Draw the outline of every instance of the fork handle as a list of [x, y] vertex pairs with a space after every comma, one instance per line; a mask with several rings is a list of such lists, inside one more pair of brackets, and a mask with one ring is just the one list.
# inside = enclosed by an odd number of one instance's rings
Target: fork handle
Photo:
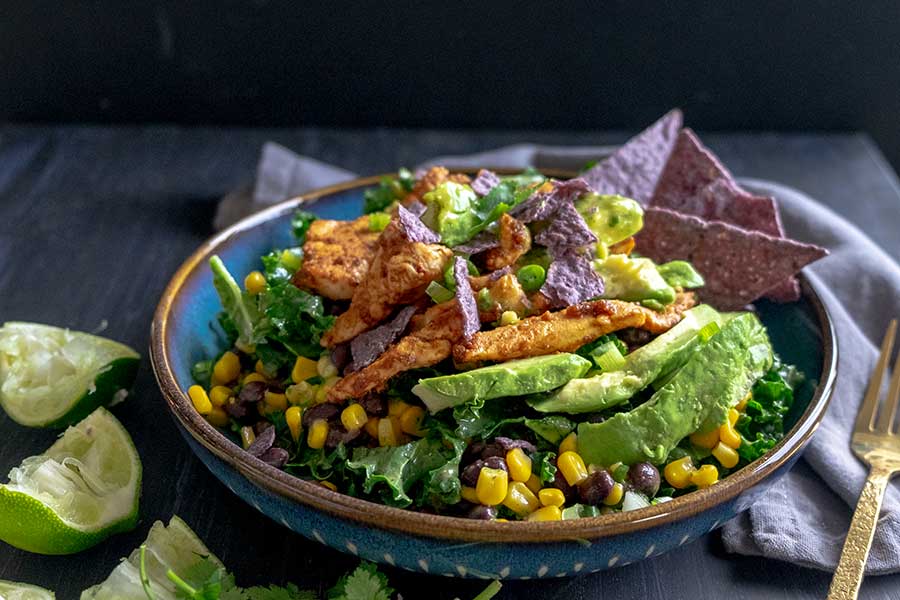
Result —
[[881, 467], [872, 466], [858, 501], [842, 551], [840, 559], [829, 589], [827, 600], [851, 600], [856, 599], [862, 582], [865, 566], [873, 538], [885, 491], [892, 472]]

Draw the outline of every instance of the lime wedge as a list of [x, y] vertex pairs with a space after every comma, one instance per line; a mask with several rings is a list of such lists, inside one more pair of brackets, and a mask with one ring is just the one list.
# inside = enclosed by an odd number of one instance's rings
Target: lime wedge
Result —
[[112, 534], [133, 529], [137, 522], [142, 468], [138, 454], [128, 433], [112, 414], [101, 407], [75, 426], [71, 427], [43, 454], [27, 458], [21, 464], [10, 471], [8, 484], [0, 485], [0, 540], [22, 549], [43, 554], [69, 554], [81, 551], [96, 544]]
[[[208, 562], [217, 567], [222, 567], [221, 562], [211, 554], [204, 544], [188, 526], [178, 516], [173, 516], [167, 527], [159, 520], [152, 525], [145, 543], [145, 567], [150, 589], [158, 600], [176, 600], [175, 585], [166, 577], [166, 572], [170, 569], [179, 574], [183, 575], [197, 568], [208, 557]], [[140, 576], [140, 548], [133, 550], [130, 556], [116, 567], [105, 581], [84, 591], [81, 596], [81, 600], [146, 600], [148, 596], [142, 586]]]
[[43, 588], [26, 584], [2, 580], [0, 580], [0, 599], [7, 600], [55, 600], [55, 594], [52, 592]]
[[140, 357], [135, 351], [123, 344], [97, 336], [45, 325], [10, 321], [0, 328], [0, 404], [13, 420], [25, 426], [61, 428], [80, 421], [99, 406], [107, 405], [123, 397], [135, 379]]

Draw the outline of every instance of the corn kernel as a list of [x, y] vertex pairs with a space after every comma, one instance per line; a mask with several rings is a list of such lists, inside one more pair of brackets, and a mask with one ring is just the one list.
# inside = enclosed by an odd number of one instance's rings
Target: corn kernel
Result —
[[314, 402], [318, 405], [327, 401], [327, 397], [329, 392], [340, 379], [338, 376], [334, 376], [327, 379], [320, 385], [315, 388]]
[[502, 518], [497, 518], [493, 520], [496, 522], [502, 522], [504, 523], [509, 522], [508, 519]]
[[502, 313], [500, 319], [500, 325], [503, 326], [513, 325], [519, 321], [519, 318], [516, 312], [511, 310], [507, 310]]
[[267, 381], [266, 377], [258, 373], [254, 372], [247, 375], [243, 378], [242, 383], [245, 385], [252, 382], [257, 382], [255, 381], [266, 383]]
[[275, 411], [284, 411], [287, 407], [287, 399], [285, 394], [276, 392], [266, 391], [264, 397], [265, 404], [271, 409]]
[[535, 511], [528, 515], [527, 520], [535, 522], [554, 521], [558, 521], [562, 519], [562, 514], [559, 507], [550, 505], [552, 506], [545, 506]]
[[221, 407], [214, 407], [206, 417], [207, 421], [214, 426], [219, 427], [225, 427], [229, 422], [229, 416]]
[[702, 466], [691, 475], [691, 482], [699, 488], [705, 488], [712, 485], [718, 481], [718, 471], [714, 465], [707, 464]]
[[298, 384], [318, 374], [316, 361], [300, 356], [296, 360], [291, 373], [291, 379]]
[[502, 504], [520, 516], [524, 516], [540, 508], [541, 504], [537, 497], [524, 483], [518, 481], [514, 481], [508, 484], [507, 493], [503, 500]]
[[301, 416], [302, 418], [302, 409], [297, 406], [290, 406], [285, 412], [285, 419], [292, 438], [296, 442], [298, 441], [302, 426]]
[[695, 469], [689, 456], [686, 456], [668, 463], [664, 469], [664, 476], [666, 480], [673, 488], [680, 489], [686, 488], [690, 483], [690, 479], [691, 475]]
[[619, 504], [622, 500], [624, 493], [624, 488], [623, 484], [616, 482], [607, 497], [603, 501], [604, 504], [608, 506], [615, 506]]
[[568, 451], [577, 452], [577, 434], [573, 431], [565, 437], [562, 441], [559, 446], [559, 456]]
[[480, 503], [489, 506], [493, 506], [502, 503], [507, 496], [508, 486], [508, 476], [507, 472], [501, 469], [496, 469], [485, 467], [480, 471], [476, 486], [476, 494]]
[[730, 408], [728, 414], [728, 422], [733, 426], [736, 424], [740, 416], [740, 414], [736, 408]]
[[525, 483], [528, 488], [534, 493], [537, 494], [541, 490], [542, 486], [542, 482], [539, 476], [535, 474], [531, 474], [529, 478]]
[[730, 422], [727, 422], [720, 426], [718, 430], [720, 442], [731, 448], [736, 449], [741, 445], [741, 435], [735, 430]]
[[344, 409], [341, 413], [341, 422], [348, 431], [356, 431], [360, 429], [366, 424], [368, 417], [363, 407], [358, 403], [356, 404], [351, 404]]
[[224, 383], [235, 381], [240, 374], [240, 361], [237, 355], [227, 350], [214, 365], [213, 374], [214, 378], [219, 382]]
[[318, 375], [326, 379], [336, 376], [338, 374], [338, 370], [336, 366], [332, 361], [329, 354], [325, 354], [320, 357], [316, 365]]
[[748, 392], [735, 406], [736, 410], [740, 412], [744, 411], [748, 403], [752, 398], [752, 392]]
[[739, 461], [739, 455], [734, 449], [721, 442], [712, 450], [713, 456], [717, 459], [722, 466], [730, 469], [736, 466]]
[[378, 423], [378, 435], [377, 435], [380, 446], [395, 446], [399, 445], [399, 437], [397, 428], [395, 428], [393, 419], [389, 418], [381, 418]]
[[461, 491], [461, 497], [467, 501], [475, 504], [479, 504], [480, 502], [477, 495], [476, 489], [472, 487], [466, 486], [462, 486]]
[[411, 405], [401, 400], [391, 399], [388, 405], [388, 416], [399, 416], [408, 409]]
[[262, 292], [266, 289], [266, 280], [263, 274], [258, 271], [252, 271], [244, 278], [244, 286], [248, 293], [252, 295], [256, 295]]
[[312, 386], [304, 381], [287, 387], [285, 394], [289, 403], [293, 405], [305, 405], [309, 404], [313, 401], [315, 393]]
[[214, 407], [221, 407], [225, 405], [229, 397], [233, 396], [230, 388], [223, 386], [214, 386], [209, 393], [209, 397], [210, 401]]
[[711, 449], [719, 442], [719, 429], [713, 429], [712, 431], [705, 433], [696, 432], [691, 434], [689, 438], [692, 444], [700, 448]]
[[336, 485], [332, 482], [325, 480], [321, 480], [323, 481], [318, 481], [318, 484], [332, 491], [338, 491], [338, 489]]
[[246, 449], [255, 441], [256, 437], [253, 428], [249, 426], [244, 426], [240, 428], [240, 436], [242, 443], [243, 448]]
[[319, 449], [324, 447], [329, 431], [329, 424], [323, 419], [316, 419], [310, 426], [307, 439], [307, 443], [310, 448]]
[[569, 485], [576, 485], [583, 480], [588, 477], [588, 472], [582, 458], [576, 453], [572, 451], [565, 451], [557, 458], [557, 467], [562, 473]]
[[295, 253], [288, 249], [285, 249], [280, 256], [281, 263], [290, 271], [297, 271], [302, 264], [302, 258]]
[[369, 417], [364, 426], [365, 431], [373, 438], [378, 439], [378, 430], [380, 418], [376, 417]]
[[205, 390], [200, 385], [192, 385], [188, 390], [188, 394], [196, 411], [202, 415], [208, 415], [212, 411], [213, 406]]
[[426, 432], [422, 428], [422, 423], [425, 416], [424, 409], [418, 406], [411, 406], [400, 414], [399, 419], [401, 430], [406, 433], [418, 437], [423, 437]]
[[521, 448], [513, 448], [506, 453], [506, 461], [509, 471], [510, 478], [514, 481], [526, 483], [532, 474], [532, 462], [531, 458], [527, 456]]
[[539, 491], [538, 498], [543, 506], [553, 506], [562, 507], [565, 503], [565, 496], [562, 491], [557, 488], [544, 488]]

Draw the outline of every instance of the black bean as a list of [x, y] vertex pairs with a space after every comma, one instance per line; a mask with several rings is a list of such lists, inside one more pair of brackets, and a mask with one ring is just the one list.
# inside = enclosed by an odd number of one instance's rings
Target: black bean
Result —
[[276, 468], [283, 468], [287, 462], [290, 454], [284, 449], [276, 447], [273, 447], [269, 449], [259, 457], [262, 461]]
[[331, 353], [331, 358], [332, 362], [341, 373], [351, 361], [351, 357], [349, 348], [349, 344], [341, 344], [336, 346], [335, 346]]
[[484, 459], [494, 457], [506, 457], [506, 451], [498, 444], [494, 443], [490, 443], [486, 444], [481, 453], [481, 458]]
[[492, 520], [497, 518], [497, 509], [492, 506], [488, 506], [478, 505], [471, 509], [466, 516], [469, 518], [483, 520]]
[[314, 421], [321, 419], [329, 421], [337, 417], [341, 411], [341, 407], [333, 403], [325, 402], [313, 406], [303, 411], [301, 420], [304, 428], [309, 428]]
[[605, 418], [602, 414], [598, 413], [588, 413], [585, 417], [585, 421], [591, 423], [600, 423], [604, 422]]
[[561, 471], [557, 468], [554, 478], [553, 486], [562, 491], [568, 503], [576, 500], [578, 496], [578, 490], [567, 482]]
[[470, 443], [462, 454], [460, 464], [463, 466], [470, 464], [481, 457], [481, 454], [485, 447], [485, 443], [480, 441]]
[[496, 456], [492, 456], [484, 459], [484, 466], [494, 469], [499, 469], [508, 472], [508, 469], [505, 458], [500, 457]]
[[460, 473], [460, 480], [463, 485], [470, 487], [476, 487], [480, 472], [484, 465], [484, 460], [478, 459], [469, 465], [463, 468]]
[[376, 394], [368, 394], [357, 401], [365, 410], [367, 414], [372, 416], [383, 417], [388, 414], [388, 404], [386, 400], [383, 396]]
[[628, 482], [634, 490], [643, 494], [650, 498], [654, 497], [659, 489], [661, 480], [658, 469], [653, 465], [647, 462], [641, 462], [633, 464], [629, 469], [627, 479]]
[[254, 440], [247, 449], [247, 452], [256, 457], [260, 457], [273, 447], [275, 439], [275, 427], [270, 425], [261, 432], [258, 434]]
[[604, 501], [613, 489], [615, 482], [611, 475], [606, 470], [600, 470], [589, 475], [588, 477], [578, 484], [578, 491], [581, 503], [597, 506], [602, 506]]
[[354, 440], [360, 435], [361, 429], [348, 430], [341, 424], [335, 424], [330, 427], [325, 444], [326, 448], [333, 448], [342, 443], [347, 444]]
[[238, 398], [241, 403], [254, 403], [262, 401], [267, 387], [267, 383], [260, 381], [252, 381], [252, 382], [245, 384], [240, 391]]
[[506, 452], [515, 448], [520, 448], [528, 454], [536, 453], [536, 447], [529, 441], [521, 439], [513, 439], [506, 437], [496, 437], [493, 442], [498, 445]]

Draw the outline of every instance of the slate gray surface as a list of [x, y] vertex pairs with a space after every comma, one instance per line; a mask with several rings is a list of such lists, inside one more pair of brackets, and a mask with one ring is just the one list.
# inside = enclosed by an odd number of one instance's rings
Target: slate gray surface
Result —
[[[226, 129], [43, 127], [7, 126], [0, 128], [0, 314], [4, 320], [29, 319], [91, 330], [106, 318], [107, 334], [140, 349], [146, 348], [150, 316], [163, 286], [182, 259], [208, 235], [216, 201], [228, 191], [251, 181], [262, 142], [273, 139], [304, 154], [362, 173], [383, 172], [437, 155], [462, 154], [518, 142], [590, 145], [622, 142], [626, 134], [590, 133], [377, 131]], [[178, 512], [245, 583], [294, 581], [301, 584], [326, 586], [354, 560], [293, 535], [246, 507], [212, 478], [186, 448], [165, 411], [146, 361], [130, 401], [116, 409], [144, 458], [145, 478], [141, 527], [75, 557], [39, 557], [0, 545], [0, 578], [28, 581], [57, 589], [61, 598], [75, 598], [82, 587], [102, 579], [117, 561], [142, 540], [151, 522]], [[865, 135], [738, 135], [703, 136], [736, 174], [780, 181], [805, 191], [860, 226], [895, 258], [900, 257], [900, 197], [896, 177]], [[602, 598], [824, 598], [830, 575], [771, 560], [725, 554], [715, 534], [663, 556], [609, 572], [570, 580], [508, 584], [500, 598]], [[0, 471], [45, 448], [53, 441], [53, 433], [22, 429], [0, 416]], [[482, 585], [478, 582], [453, 582], [391, 571], [392, 577], [406, 598], [472, 596]], [[900, 575], [869, 578], [863, 586], [863, 598], [896, 598]], [[800, 466], [797, 475], [811, 476], [808, 468]]]

